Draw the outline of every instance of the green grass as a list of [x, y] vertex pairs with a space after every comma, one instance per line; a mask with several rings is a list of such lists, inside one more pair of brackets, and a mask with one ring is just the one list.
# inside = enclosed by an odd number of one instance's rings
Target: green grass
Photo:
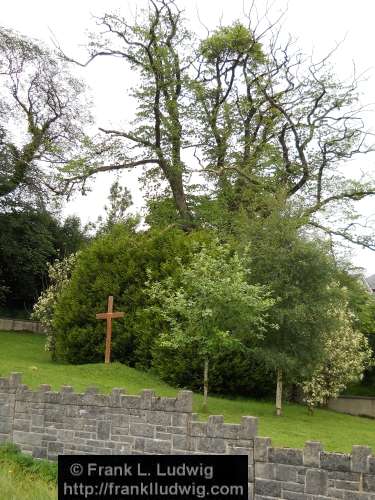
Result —
[[57, 498], [56, 491], [57, 465], [46, 461], [34, 460], [30, 457], [22, 454], [12, 445], [2, 445], [0, 448], [0, 493], [2, 499], [13, 500], [53, 500]]
[[[259, 435], [271, 437], [275, 446], [302, 447], [307, 440], [320, 440], [326, 450], [349, 452], [353, 444], [368, 445], [375, 449], [375, 420], [340, 414], [324, 409], [316, 410], [313, 416], [308, 415], [306, 408], [295, 404], [284, 404], [284, 417], [274, 417], [274, 408], [272, 402], [243, 398], [209, 397], [209, 414], [223, 414], [226, 422], [239, 422], [243, 415], [259, 416]], [[11, 332], [0, 332], [0, 376], [7, 376], [13, 371], [23, 372], [23, 382], [34, 388], [43, 383], [49, 383], [55, 391], [63, 385], [72, 385], [77, 392], [82, 392], [86, 387], [95, 385], [103, 392], [108, 392], [114, 387], [123, 387], [130, 394], [136, 394], [144, 388], [152, 389], [160, 396], [175, 396], [178, 390], [167, 385], [151, 373], [139, 371], [118, 363], [107, 366], [103, 364], [79, 365], [66, 365], [59, 363], [52, 363], [44, 349], [44, 337], [40, 335]], [[200, 394], [194, 394], [194, 408], [203, 420], [208, 416], [201, 412], [202, 398]]]

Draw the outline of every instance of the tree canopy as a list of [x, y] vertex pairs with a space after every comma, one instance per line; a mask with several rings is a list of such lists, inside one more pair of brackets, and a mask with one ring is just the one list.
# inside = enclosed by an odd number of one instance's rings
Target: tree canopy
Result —
[[10, 29], [0, 28], [0, 210], [5, 211], [14, 206], [36, 204], [45, 208], [50, 192], [59, 192], [60, 172], [67, 170], [78, 160], [77, 153], [81, 155], [87, 141], [83, 128], [84, 124], [89, 122], [90, 116], [87, 110], [87, 101], [84, 96], [85, 86], [69, 72], [67, 65], [52, 51], [41, 43], [27, 38]]
[[[329, 56], [315, 63], [294, 47], [290, 41], [283, 44], [277, 36], [279, 27], [271, 24], [264, 29], [254, 23], [251, 14], [229, 26], [221, 26], [200, 40], [191, 32], [176, 1], [155, 0], [131, 22], [128, 15], [108, 13], [95, 19], [100, 30], [91, 34], [88, 61], [79, 62], [61, 52], [64, 59], [84, 66], [101, 57], [118, 59], [138, 74], [140, 84], [132, 91], [138, 105], [135, 119], [127, 130], [122, 127], [100, 128], [103, 142], [108, 146], [102, 160], [90, 165], [77, 164], [66, 177], [66, 183], [81, 183], [101, 172], [123, 170], [143, 166], [148, 192], [153, 182], [159, 197], [170, 197], [174, 203], [176, 220], [187, 228], [206, 223], [213, 223], [208, 212], [200, 209], [201, 202], [219, 203], [221, 209], [232, 215], [240, 211], [250, 217], [263, 217], [267, 212], [268, 199], [284, 196], [285, 202], [292, 202], [301, 219], [301, 224], [320, 232], [375, 248], [372, 234], [365, 233], [355, 215], [355, 202], [375, 193], [374, 180], [360, 180], [348, 161], [372, 150], [361, 116], [362, 107], [358, 99], [359, 89], [356, 77], [347, 83], [336, 79]], [[335, 216], [340, 209], [345, 209], [344, 223]], [[198, 184], [192, 186], [191, 175], [199, 176]]]

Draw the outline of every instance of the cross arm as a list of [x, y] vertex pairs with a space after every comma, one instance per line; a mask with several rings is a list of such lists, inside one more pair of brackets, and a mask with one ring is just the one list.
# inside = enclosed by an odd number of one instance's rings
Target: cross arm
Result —
[[122, 312], [109, 312], [105, 313], [97, 313], [96, 315], [96, 319], [106, 319], [110, 318], [112, 319], [124, 317], [124, 313]]

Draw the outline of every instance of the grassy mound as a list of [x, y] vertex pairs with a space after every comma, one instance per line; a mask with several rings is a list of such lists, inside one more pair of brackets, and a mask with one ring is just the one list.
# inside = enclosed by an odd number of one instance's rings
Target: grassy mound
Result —
[[[307, 440], [320, 440], [327, 451], [335, 451], [350, 452], [353, 444], [371, 446], [375, 449], [374, 420], [346, 415], [323, 409], [316, 410], [314, 416], [309, 416], [305, 407], [295, 404], [285, 404], [283, 417], [275, 417], [273, 401], [261, 401], [249, 398], [216, 397], [209, 397], [209, 413], [214, 415], [223, 414], [226, 422], [239, 422], [243, 415], [259, 416], [259, 435], [271, 437], [275, 446], [302, 447]], [[34, 388], [43, 383], [51, 385], [54, 390], [59, 390], [62, 385], [72, 385], [76, 392], [82, 392], [86, 387], [96, 385], [102, 393], [108, 392], [114, 387], [122, 387], [130, 394], [137, 394], [144, 388], [152, 389], [160, 396], [175, 396], [178, 390], [165, 384], [152, 373], [137, 370], [118, 363], [107, 366], [103, 364], [79, 365], [68, 365], [51, 362], [48, 354], [44, 350], [44, 339], [42, 335], [12, 332], [0, 332], [0, 376], [7, 376], [13, 371], [23, 372], [23, 382]], [[194, 408], [203, 420], [208, 416], [201, 412], [203, 398], [198, 394], [194, 394]]]

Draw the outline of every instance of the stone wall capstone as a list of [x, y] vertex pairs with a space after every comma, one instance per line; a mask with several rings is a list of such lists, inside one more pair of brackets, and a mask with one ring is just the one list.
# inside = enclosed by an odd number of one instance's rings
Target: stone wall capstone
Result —
[[176, 398], [157, 397], [153, 391], [147, 390], [136, 396], [126, 394], [123, 389], [116, 388], [109, 394], [99, 394], [96, 388], [89, 388], [82, 394], [75, 394], [71, 386], [63, 386], [59, 392], [52, 391], [50, 385], [43, 385], [35, 391], [22, 384], [20, 374], [14, 373], [8, 378], [0, 378], [0, 442], [14, 442], [23, 451], [36, 457], [56, 460], [58, 454], [247, 454], [249, 463], [248, 473], [249, 499], [262, 500], [280, 499], [297, 500], [321, 500], [330, 499], [357, 500], [375, 500], [375, 458], [371, 454], [371, 449], [365, 446], [353, 446], [352, 454], [326, 453], [319, 442], [307, 442], [303, 449], [273, 447], [271, 439], [257, 436], [257, 417], [242, 417], [241, 424], [225, 424], [222, 416], [210, 416], [207, 422], [199, 422], [192, 410], [192, 392], [180, 391]]

